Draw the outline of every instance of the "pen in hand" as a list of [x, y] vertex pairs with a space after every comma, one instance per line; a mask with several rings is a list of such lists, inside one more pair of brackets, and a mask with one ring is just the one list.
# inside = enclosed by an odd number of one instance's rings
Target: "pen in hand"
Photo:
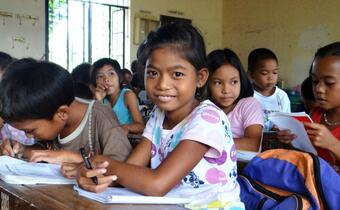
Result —
[[[84, 148], [80, 148], [80, 152], [84, 162], [85, 163], [85, 167], [88, 169], [92, 169], [92, 167], [89, 157], [85, 155], [85, 151]], [[98, 180], [96, 176], [92, 177], [91, 178], [92, 182], [97, 185], [98, 185]]]
[[16, 153], [14, 153], [13, 146], [14, 146], [12, 138], [12, 136], [11, 132], [8, 127], [8, 124], [5, 124], [4, 126], [6, 134], [8, 138], [9, 142], [14, 154], [14, 158], [18, 158], [18, 154]]

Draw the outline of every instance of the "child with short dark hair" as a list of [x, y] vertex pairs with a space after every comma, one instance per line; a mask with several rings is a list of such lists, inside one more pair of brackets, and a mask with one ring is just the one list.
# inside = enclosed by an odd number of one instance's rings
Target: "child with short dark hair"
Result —
[[250, 79], [253, 83], [254, 91], [254, 97], [261, 103], [264, 110], [265, 116], [265, 130], [267, 131], [271, 129], [273, 125], [268, 121], [267, 115], [272, 112], [291, 112], [290, 102], [287, 93], [278, 87], [276, 85], [278, 78], [279, 67], [278, 60], [276, 56], [271, 50], [264, 48], [258, 48], [251, 51], [248, 57], [248, 75]]
[[123, 76], [122, 80], [121, 85], [123, 88], [127, 88], [131, 89], [131, 83], [133, 76], [132, 72], [129, 70], [125, 68], [123, 68], [122, 71], [122, 76]]
[[91, 74], [91, 79], [92, 83], [95, 87], [95, 99], [100, 101], [110, 106], [117, 117], [120, 125], [125, 132], [125, 134], [132, 133], [142, 133], [144, 128], [144, 124], [142, 116], [139, 110], [138, 101], [137, 97], [131, 89], [124, 88], [123, 89], [121, 85], [123, 80], [123, 73], [121, 70], [119, 63], [115, 60], [108, 58], [102, 58], [93, 63], [93, 68]]
[[[19, 142], [26, 145], [30, 145], [34, 144], [34, 139], [26, 136], [24, 132], [17, 129], [13, 127], [8, 124], [3, 122], [2, 118], [0, 116], [0, 130], [1, 128], [0, 137], [0, 142], [4, 139], [8, 140], [9, 139]], [[9, 55], [9, 54], [2, 52], [0, 52], [0, 81], [1, 81], [3, 74], [7, 71], [8, 67], [11, 63], [15, 61], [16, 60]]]
[[38, 61], [26, 58], [27, 59], [21, 59], [13, 63], [5, 74], [0, 84], [0, 116], [9, 124], [18, 129], [23, 130], [26, 134], [31, 135], [41, 143], [46, 143], [45, 150], [32, 148], [15, 143], [13, 149], [8, 141], [4, 141], [1, 146], [2, 150], [2, 154], [13, 156], [14, 153], [19, 153], [32, 162], [45, 161], [53, 163], [63, 163], [68, 162], [79, 163], [83, 161], [79, 151], [80, 148], [85, 148], [86, 153], [90, 155], [99, 154], [104, 154], [114, 159], [124, 161], [130, 152], [131, 147], [126, 137], [116, 121], [114, 116], [109, 108], [97, 102], [83, 103], [75, 100], [74, 96], [72, 79], [68, 71], [53, 63]]
[[219, 49], [211, 52], [208, 56], [208, 68], [210, 73], [208, 85], [209, 89], [209, 98], [226, 113], [230, 122], [235, 143], [237, 150], [242, 150], [259, 152], [263, 126], [263, 111], [260, 103], [253, 97], [252, 98], [254, 92], [251, 84], [247, 77], [239, 58], [231, 49]]
[[[111, 160], [103, 156], [96, 156], [92, 159], [93, 171], [82, 167], [77, 180], [81, 187], [94, 192], [102, 191], [111, 184], [114, 179], [121, 185], [141, 194], [163, 196], [174, 188], [181, 196], [193, 199], [193, 203], [186, 206], [193, 209], [204, 209], [212, 207], [222, 209], [243, 209], [244, 205], [239, 199], [239, 186], [236, 180], [237, 175], [236, 152], [228, 119], [222, 110], [208, 100], [200, 101], [209, 73], [206, 67], [206, 56], [203, 38], [193, 25], [182, 23], [171, 23], [161, 27], [156, 31], [149, 34], [145, 44], [141, 61], [146, 68], [145, 79], [146, 89], [151, 100], [155, 103], [155, 107], [151, 114], [141, 141], [125, 163]], [[90, 178], [97, 175], [99, 184], [95, 185]], [[151, 168], [147, 167], [151, 160]]]
[[72, 70], [71, 74], [74, 85], [75, 96], [78, 98], [88, 100], [92, 100], [93, 98], [93, 93], [91, 89], [93, 89], [92, 82], [91, 84], [90, 74], [92, 66], [91, 64], [87, 63], [81, 63]]

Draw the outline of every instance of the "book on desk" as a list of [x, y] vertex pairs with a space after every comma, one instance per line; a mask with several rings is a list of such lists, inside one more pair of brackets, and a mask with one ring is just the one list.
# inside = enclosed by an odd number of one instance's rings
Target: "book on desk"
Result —
[[181, 197], [175, 193], [171, 193], [171, 192], [164, 196], [147, 196], [136, 193], [130, 190], [125, 188], [109, 187], [104, 191], [100, 193], [95, 193], [84, 190], [75, 185], [74, 190], [78, 192], [78, 194], [89, 199], [97, 201], [101, 203], [110, 204], [132, 204], [130, 203], [137, 204], [183, 204], [190, 203], [192, 199]]
[[74, 180], [65, 178], [60, 171], [60, 165], [47, 163], [34, 163], [7, 156], [0, 156], [0, 179], [8, 183], [13, 184], [74, 184], [77, 182]]

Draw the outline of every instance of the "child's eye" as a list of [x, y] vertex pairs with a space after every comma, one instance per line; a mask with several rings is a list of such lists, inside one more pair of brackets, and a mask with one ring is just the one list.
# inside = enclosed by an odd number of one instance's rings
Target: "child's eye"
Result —
[[261, 76], [262, 75], [264, 76], [268, 74], [268, 72], [261, 72]]
[[109, 74], [109, 76], [111, 76], [115, 75], [115, 72], [113, 71], [111, 71], [107, 74]]
[[102, 79], [103, 77], [103, 75], [101, 74], [100, 74], [96, 75], [96, 77], [97, 81], [98, 79]]
[[149, 77], [155, 77], [159, 74], [157, 73], [159, 72], [151, 70], [147, 70], [147, 74], [146, 72], [148, 78]]
[[276, 71], [273, 72], [274, 76], [275, 75], [279, 73]]
[[183, 76], [185, 75], [181, 72], [174, 72], [173, 75], [173, 77], [178, 78]]
[[324, 81], [326, 82], [324, 83], [328, 86], [331, 86], [335, 84], [335, 82]]
[[238, 84], [239, 81], [237, 80], [232, 80], [231, 83], [233, 85]]
[[211, 82], [214, 84], [212, 85], [221, 85], [222, 83], [220, 81], [216, 80]]

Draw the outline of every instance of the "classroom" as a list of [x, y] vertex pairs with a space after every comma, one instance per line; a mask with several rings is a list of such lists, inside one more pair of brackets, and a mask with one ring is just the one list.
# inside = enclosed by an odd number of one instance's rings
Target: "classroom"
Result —
[[340, 57], [339, 1], [293, 0], [114, 0], [0, 0], [0, 175], [1, 209], [224, 209], [337, 209], [340, 204], [340, 157]]

